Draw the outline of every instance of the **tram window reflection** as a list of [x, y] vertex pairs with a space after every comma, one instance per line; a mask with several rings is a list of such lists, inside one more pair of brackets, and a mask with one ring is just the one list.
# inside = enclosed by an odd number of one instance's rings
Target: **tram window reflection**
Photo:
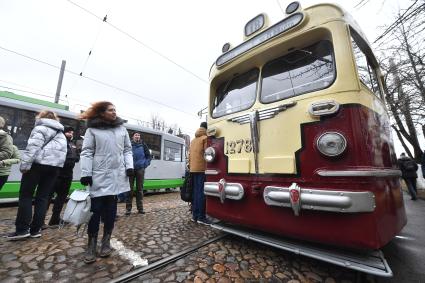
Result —
[[259, 72], [259, 69], [253, 69], [241, 75], [236, 76], [221, 84], [217, 89], [217, 93], [215, 98], [212, 112], [212, 116], [215, 118], [228, 114], [238, 112], [247, 109], [252, 106], [255, 101], [255, 95]]
[[380, 90], [376, 73], [375, 68], [377, 67], [373, 67], [365, 52], [360, 48], [361, 44], [355, 37], [356, 37], [355, 31], [351, 29], [352, 36], [351, 41], [352, 45], [357, 68], [360, 81], [373, 93], [379, 97], [383, 97]]
[[0, 116], [1, 116], [5, 119], [7, 131], [11, 134], [13, 134], [14, 131], [16, 131], [16, 127], [13, 127], [14, 121], [14, 109], [6, 106], [1, 106], [0, 104]]
[[140, 132], [141, 134], [141, 139], [145, 142], [149, 149], [151, 153], [151, 156], [153, 160], [157, 160], [161, 159], [161, 136], [159, 135], [133, 130], [128, 129], [128, 131], [130, 138], [131, 140], [131, 138], [135, 132]]
[[173, 142], [165, 140], [164, 141], [164, 160], [168, 161], [172, 161], [181, 162], [183, 158], [182, 157], [182, 144], [180, 144]]
[[331, 42], [324, 40], [308, 47], [296, 50], [288, 54], [271, 61], [264, 66], [262, 73], [262, 79], [261, 102], [268, 103], [284, 99], [325, 88], [331, 85], [335, 78], [335, 67], [333, 49]]
[[26, 148], [27, 143], [32, 130], [35, 124], [35, 120], [36, 112], [19, 109], [16, 109], [14, 122], [13, 127], [17, 127], [12, 136], [15, 144], [18, 148], [22, 150]]

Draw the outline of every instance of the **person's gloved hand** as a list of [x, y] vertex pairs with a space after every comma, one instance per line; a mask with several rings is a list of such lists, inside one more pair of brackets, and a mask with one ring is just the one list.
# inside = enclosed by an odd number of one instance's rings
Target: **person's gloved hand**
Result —
[[92, 176], [85, 176], [87, 177], [83, 177], [80, 179], [80, 183], [85, 186], [90, 185], [91, 187], [93, 183]]
[[126, 170], [126, 175], [129, 177], [134, 176], [134, 170], [131, 168], [130, 168]]

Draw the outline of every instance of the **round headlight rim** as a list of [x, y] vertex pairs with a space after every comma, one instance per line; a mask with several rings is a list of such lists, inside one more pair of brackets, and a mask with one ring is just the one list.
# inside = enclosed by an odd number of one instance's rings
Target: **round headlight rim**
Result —
[[[323, 133], [317, 138], [316, 143], [316, 147], [317, 149], [323, 156], [332, 158], [333, 157], [339, 157], [346, 152], [348, 145], [348, 143], [346, 137], [342, 133], [335, 131], [329, 131]], [[320, 139], [327, 134], [335, 134], [341, 137], [344, 142], [344, 146], [340, 153], [336, 154], [329, 154], [322, 152], [321, 147], [320, 149], [319, 143]]]
[[[207, 163], [211, 163], [215, 161], [216, 156], [216, 152], [215, 148], [210, 146], [211, 147], [206, 148], [204, 154], [204, 159]], [[210, 160], [208, 160], [206, 156], [208, 155], [212, 156], [212, 159]]]

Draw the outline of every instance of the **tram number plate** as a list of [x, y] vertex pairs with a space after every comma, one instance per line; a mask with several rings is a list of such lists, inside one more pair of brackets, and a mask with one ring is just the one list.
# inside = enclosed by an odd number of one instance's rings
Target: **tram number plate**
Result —
[[233, 154], [242, 153], [242, 151], [249, 153], [252, 151], [252, 143], [250, 139], [237, 139], [239, 140], [230, 141], [226, 141], [226, 148], [225, 150], [226, 154]]

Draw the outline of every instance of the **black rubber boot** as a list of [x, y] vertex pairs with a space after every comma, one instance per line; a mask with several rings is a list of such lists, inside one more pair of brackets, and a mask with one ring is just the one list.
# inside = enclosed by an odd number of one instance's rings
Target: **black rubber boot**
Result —
[[84, 262], [88, 264], [96, 261], [96, 257], [97, 239], [97, 234], [90, 235], [89, 233], [88, 238], [88, 244], [86, 252], [84, 256]]
[[101, 248], [99, 256], [102, 257], [107, 257], [111, 254], [113, 250], [110, 244], [111, 232], [112, 231], [105, 231], [103, 235], [101, 246]]
[[53, 213], [48, 224], [50, 226], [56, 226], [60, 224], [60, 215], [57, 213]]

